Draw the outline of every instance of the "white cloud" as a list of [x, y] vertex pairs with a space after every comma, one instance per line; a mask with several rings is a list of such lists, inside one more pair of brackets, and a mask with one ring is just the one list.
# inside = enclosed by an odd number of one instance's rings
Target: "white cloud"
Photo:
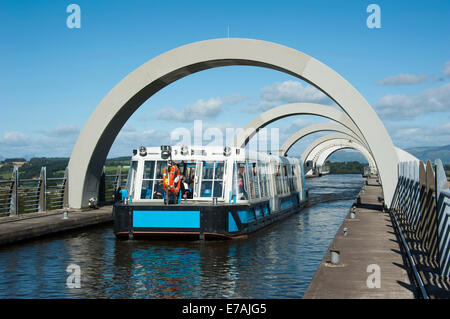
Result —
[[401, 74], [390, 76], [384, 79], [377, 82], [378, 85], [383, 85], [381, 86], [388, 85], [409, 85], [423, 83], [427, 81], [430, 77], [427, 75], [414, 75], [406, 73], [402, 74]]
[[412, 119], [423, 113], [450, 111], [450, 83], [446, 83], [441, 86], [436, 88], [432, 88], [422, 91], [415, 95], [411, 95], [389, 94], [379, 99], [376, 109], [377, 113], [383, 118], [389, 120], [403, 120]]
[[221, 97], [211, 98], [207, 100], [200, 99], [193, 103], [186, 105], [180, 112], [170, 107], [161, 110], [156, 114], [157, 119], [164, 120], [176, 121], [181, 122], [187, 122], [197, 120], [214, 119], [222, 112], [225, 105], [233, 105], [238, 103], [243, 100], [243, 97], [239, 95], [233, 95], [233, 96], [222, 98]]
[[8, 131], [10, 132], [5, 132], [1, 138], [0, 139], [0, 144], [11, 146], [19, 146], [28, 145], [30, 141], [28, 137], [26, 137], [23, 133], [15, 131]]
[[311, 124], [311, 121], [302, 117], [298, 117], [288, 125], [282, 127], [280, 132], [288, 137], [303, 128]]
[[443, 72], [445, 76], [450, 77], [450, 61], [447, 61], [444, 65]]
[[404, 125], [396, 127], [389, 127], [388, 129], [390, 132], [391, 137], [395, 145], [404, 148], [423, 146], [431, 146], [448, 145], [450, 140], [450, 122], [441, 125], [435, 126], [406, 126]]
[[313, 86], [309, 85], [304, 86], [301, 82], [290, 80], [281, 83], [277, 82], [269, 86], [267, 86], [261, 89], [261, 100], [256, 106], [243, 109], [249, 112], [261, 112], [280, 105], [289, 103], [304, 102], [324, 104], [328, 105], [333, 104], [332, 100], [322, 92]]
[[168, 132], [160, 130], [150, 129], [151, 130], [140, 131], [134, 130], [130, 131], [128, 130], [120, 132], [115, 141], [114, 144], [121, 144], [122, 146], [126, 145], [128, 148], [132, 147], [136, 148], [142, 145], [147, 146], [158, 146], [163, 144], [167, 144], [169, 136]]
[[47, 136], [52, 137], [61, 137], [74, 136], [78, 136], [78, 135], [80, 131], [75, 125], [62, 125], [48, 131], [41, 131], [41, 133]]

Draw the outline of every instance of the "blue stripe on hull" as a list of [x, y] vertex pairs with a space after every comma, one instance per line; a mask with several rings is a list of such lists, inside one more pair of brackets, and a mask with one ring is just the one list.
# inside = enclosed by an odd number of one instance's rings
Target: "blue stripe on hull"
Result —
[[231, 213], [229, 211], [228, 216], [228, 232], [234, 232], [238, 231], [238, 228], [236, 223]]
[[133, 227], [144, 227], [167, 228], [200, 228], [200, 211], [133, 211]]
[[240, 210], [239, 212], [238, 210], [238, 215], [241, 222], [242, 223], [247, 223], [255, 220], [253, 212], [249, 210]]

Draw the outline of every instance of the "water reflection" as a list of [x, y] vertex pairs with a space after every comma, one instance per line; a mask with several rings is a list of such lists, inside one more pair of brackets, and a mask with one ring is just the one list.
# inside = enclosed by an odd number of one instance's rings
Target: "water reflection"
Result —
[[[237, 298], [301, 298], [323, 256], [363, 182], [361, 176], [329, 176], [307, 180], [311, 197], [328, 199], [330, 193], [337, 198], [351, 198], [317, 204], [291, 217], [282, 223], [258, 233], [245, 240], [208, 242], [197, 241], [191, 242], [172, 241], [158, 242], [116, 240], [109, 225], [72, 233], [64, 236], [48, 238], [0, 248], [0, 298]], [[66, 287], [67, 274], [66, 267], [74, 263], [81, 267], [81, 289], [70, 289]]]

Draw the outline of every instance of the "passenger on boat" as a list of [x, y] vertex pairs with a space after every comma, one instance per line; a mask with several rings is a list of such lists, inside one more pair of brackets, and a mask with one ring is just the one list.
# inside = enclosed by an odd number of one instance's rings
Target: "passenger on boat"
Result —
[[238, 191], [239, 199], [242, 200], [246, 200], [247, 198], [247, 194], [245, 190], [244, 184], [244, 180], [242, 174], [239, 174], [238, 177]]
[[155, 199], [163, 199], [164, 195], [164, 191], [163, 184], [162, 180], [159, 180], [155, 187], [155, 191], [153, 197]]
[[182, 198], [186, 199], [190, 199], [192, 198], [192, 194], [191, 190], [190, 190], [185, 178], [182, 174], [181, 176], [181, 180], [180, 189], [182, 196]]

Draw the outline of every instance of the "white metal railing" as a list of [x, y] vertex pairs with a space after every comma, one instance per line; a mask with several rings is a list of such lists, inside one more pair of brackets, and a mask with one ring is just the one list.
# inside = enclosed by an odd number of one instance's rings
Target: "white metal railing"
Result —
[[400, 232], [404, 231], [410, 249], [414, 248], [414, 251], [420, 251], [423, 257], [414, 261], [417, 263], [437, 264], [440, 278], [450, 278], [450, 192], [445, 172], [441, 161], [437, 159], [433, 165], [429, 160], [425, 165], [422, 161], [412, 162], [403, 162], [398, 164], [398, 182], [390, 210], [399, 224]]
[[[61, 209], [67, 206], [67, 169], [63, 177], [57, 177], [47, 178], [46, 173], [46, 167], [42, 167], [39, 178], [25, 179], [20, 179], [18, 167], [14, 169], [10, 180], [0, 180], [0, 217], [5, 216], [15, 216], [15, 215]], [[98, 195], [98, 205], [104, 205], [113, 204], [116, 193], [119, 187], [125, 185], [127, 178], [127, 174], [122, 171], [122, 167], [118, 166], [116, 174], [103, 174], [101, 180]]]

